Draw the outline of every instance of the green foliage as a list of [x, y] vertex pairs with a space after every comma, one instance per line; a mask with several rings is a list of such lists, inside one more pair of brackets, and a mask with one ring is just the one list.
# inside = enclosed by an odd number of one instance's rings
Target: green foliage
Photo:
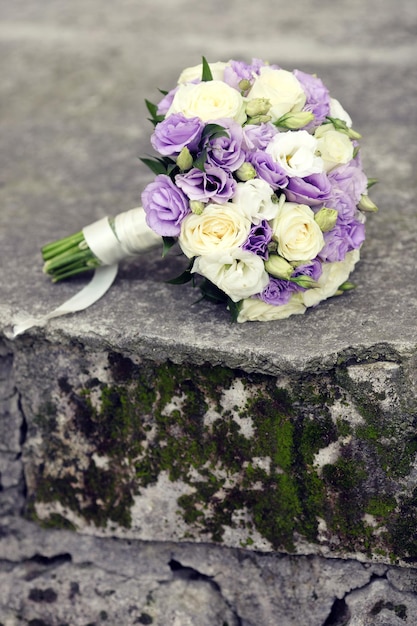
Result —
[[209, 65], [205, 57], [203, 55], [202, 60], [202, 81], [205, 82], [213, 80], [213, 78], [211, 70]]

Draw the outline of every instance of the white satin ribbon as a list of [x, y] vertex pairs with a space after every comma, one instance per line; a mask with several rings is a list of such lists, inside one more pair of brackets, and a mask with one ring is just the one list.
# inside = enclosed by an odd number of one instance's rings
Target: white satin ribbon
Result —
[[130, 256], [134, 256], [161, 243], [161, 237], [151, 230], [146, 223], [144, 209], [136, 208], [116, 216], [114, 223], [114, 231], [111, 225], [108, 216], [84, 228], [83, 232], [85, 240], [90, 249], [102, 264], [95, 270], [92, 280], [77, 294], [49, 313], [38, 318], [29, 316], [17, 315], [12, 331], [5, 333], [8, 338], [13, 339], [27, 330], [35, 326], [44, 326], [50, 319], [83, 310], [95, 303], [108, 291], [117, 276], [118, 262]]

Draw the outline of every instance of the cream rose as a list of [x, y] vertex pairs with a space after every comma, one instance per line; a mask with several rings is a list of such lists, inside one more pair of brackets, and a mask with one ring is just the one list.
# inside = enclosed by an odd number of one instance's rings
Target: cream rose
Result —
[[282, 69], [275, 69], [265, 66], [260, 69], [260, 74], [256, 78], [252, 87], [246, 99], [250, 101], [257, 98], [263, 98], [269, 100], [271, 107], [267, 114], [272, 115], [272, 122], [276, 121], [285, 114], [289, 112], [296, 112], [301, 111], [306, 101], [306, 95], [299, 81], [292, 73]]
[[282, 168], [290, 177], [304, 177], [316, 173], [320, 173], [324, 171], [324, 165], [322, 159], [316, 154], [317, 150], [317, 139], [304, 130], [290, 131], [279, 133], [273, 137], [265, 150]]
[[185, 255], [190, 258], [196, 256], [217, 254], [234, 249], [242, 245], [248, 237], [251, 226], [250, 220], [240, 211], [238, 206], [230, 202], [222, 205], [208, 204], [200, 215], [192, 213], [186, 216], [182, 222], [179, 244]]
[[315, 135], [317, 139], [317, 153], [322, 159], [326, 173], [341, 164], [345, 164], [352, 160], [354, 149], [352, 142], [345, 133], [335, 130], [331, 124], [320, 126]]
[[353, 270], [360, 257], [360, 250], [353, 250], [347, 253], [344, 261], [328, 263], [322, 265], [322, 273], [318, 281], [319, 286], [315, 288], [309, 289], [302, 293], [303, 304], [308, 307], [315, 306], [321, 301], [326, 299], [334, 295], [342, 283], [346, 281]]
[[272, 222], [273, 238], [278, 244], [278, 251], [280, 255], [289, 261], [305, 261], [314, 259], [318, 254], [324, 245], [324, 239], [321, 229], [315, 221], [313, 211], [306, 205], [289, 202], [284, 202], [278, 209], [278, 213]]
[[[182, 71], [178, 80], [178, 84], [183, 84], [188, 82], [192, 82], [196, 80], [201, 80], [202, 76], [202, 64], [198, 64], [198, 65], [191, 67], [186, 68]], [[208, 63], [214, 80], [223, 80], [224, 73], [224, 69], [228, 66], [228, 63], [222, 62], [217, 62], [213, 63]]]
[[277, 306], [269, 304], [257, 298], [250, 298], [243, 300], [237, 320], [237, 322], [242, 323], [248, 321], [270, 321], [280, 319], [284, 319], [292, 315], [305, 313], [306, 308], [301, 299], [301, 292], [293, 295], [287, 304]]
[[212, 121], [222, 118], [231, 118], [242, 125], [246, 120], [245, 108], [243, 98], [239, 92], [220, 80], [213, 80], [195, 84], [189, 83], [179, 85], [174, 97], [173, 101], [167, 113], [167, 117], [173, 113], [182, 113], [186, 118], [197, 117], [204, 121]]
[[195, 261], [191, 271], [196, 272], [204, 276], [224, 292], [235, 302], [239, 301], [264, 290], [269, 280], [267, 272], [265, 271], [262, 259], [258, 256], [250, 252], [240, 249], [236, 249], [219, 255], [205, 256], [198, 257]]
[[277, 214], [277, 203], [272, 200], [276, 197], [272, 188], [267, 182], [259, 178], [255, 178], [248, 181], [237, 184], [235, 193], [232, 202], [238, 205], [243, 213], [255, 224], [259, 224], [263, 219], [270, 220]]

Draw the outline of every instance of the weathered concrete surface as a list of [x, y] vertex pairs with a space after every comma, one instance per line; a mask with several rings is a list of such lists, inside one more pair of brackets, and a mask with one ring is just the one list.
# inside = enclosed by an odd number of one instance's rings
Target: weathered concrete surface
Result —
[[[2, 150], [0, 154], [1, 328], [6, 330], [17, 312], [41, 313], [55, 307], [86, 283], [84, 278], [53, 287], [42, 274], [39, 247], [102, 216], [135, 206], [150, 175], [136, 158], [148, 152], [150, 129], [143, 100], [157, 98], [157, 88], [171, 87], [182, 67], [198, 63], [202, 54], [211, 60], [258, 56], [291, 67], [317, 72], [350, 113], [364, 138], [362, 152], [367, 174], [380, 180], [372, 195], [381, 211], [368, 220], [368, 236], [354, 280], [359, 288], [298, 318], [273, 323], [232, 326], [224, 310], [198, 303], [193, 289], [165, 285], [182, 261], [161, 262], [158, 252], [123, 266], [111, 293], [89, 310], [0, 345], [0, 512], [3, 520], [0, 549], [0, 622], [6, 626], [106, 623], [201, 624], [371, 626], [415, 624], [417, 492], [416, 443], [416, 310], [415, 265], [417, 232], [416, 197], [416, 6], [414, 0], [353, 0], [287, 3], [190, 2], [82, 2], [19, 0], [1, 7], [0, 37]], [[219, 416], [198, 406], [205, 439], [223, 423], [243, 465], [213, 449], [199, 460], [212, 465], [209, 478], [218, 490], [208, 493], [199, 478], [202, 468], [193, 456], [189, 471], [174, 458], [175, 431], [169, 438], [155, 409], [140, 442], [124, 432], [129, 461], [122, 465], [120, 445], [104, 455], [101, 446], [109, 443], [98, 425], [105, 412], [90, 408], [105, 396], [126, 425], [127, 413], [116, 407], [132, 396], [138, 363], [159, 372], [168, 362], [177, 364], [175, 398], [190, 383], [178, 382], [182, 368], [196, 366], [200, 377], [208, 365], [226, 368], [230, 379], [272, 383], [292, 394], [290, 404], [279, 405], [278, 441], [290, 441], [290, 461], [259, 452], [260, 415], [226, 415], [231, 408], [219, 391], [214, 400], [222, 406]], [[286, 482], [295, 514], [288, 529], [289, 512], [280, 510], [275, 534], [259, 515], [254, 526], [243, 509], [259, 486], [271, 485]], [[165, 437], [170, 468], [158, 467], [167, 485], [159, 491], [134, 465], [139, 457], [153, 463], [151, 439]], [[172, 498], [169, 530], [155, 520], [166, 510], [161, 500], [180, 480], [194, 509], [187, 509]], [[229, 494], [249, 475], [255, 480], [232, 516]], [[45, 524], [76, 525], [83, 534], [46, 530], [21, 520], [22, 514]], [[189, 452], [199, 436], [183, 425], [182, 447]], [[103, 530], [117, 512], [136, 523]], [[118, 539], [92, 537], [84, 533], [119, 535]], [[222, 544], [247, 548], [214, 546], [223, 527]], [[105, 473], [109, 457], [114, 474]], [[352, 559], [325, 559], [323, 554]]]

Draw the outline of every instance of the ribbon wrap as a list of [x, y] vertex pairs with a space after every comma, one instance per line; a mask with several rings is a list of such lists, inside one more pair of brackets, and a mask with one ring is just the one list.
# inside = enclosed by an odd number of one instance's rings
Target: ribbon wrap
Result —
[[83, 310], [97, 302], [109, 289], [117, 276], [118, 264], [121, 260], [137, 255], [161, 243], [161, 237], [154, 232], [146, 223], [146, 215], [143, 208], [139, 207], [117, 215], [112, 226], [110, 218], [105, 217], [83, 228], [84, 239], [91, 251], [100, 262], [100, 266], [96, 269], [90, 282], [79, 292], [52, 311], [37, 318], [19, 315], [15, 317], [13, 331], [5, 333], [8, 338], [13, 339], [27, 330], [35, 326], [44, 326], [50, 319]]

